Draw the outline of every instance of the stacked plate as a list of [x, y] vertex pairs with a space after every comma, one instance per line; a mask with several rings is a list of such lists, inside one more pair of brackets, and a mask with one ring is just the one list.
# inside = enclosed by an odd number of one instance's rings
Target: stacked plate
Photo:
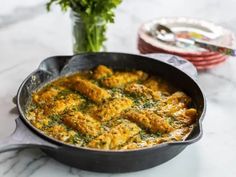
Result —
[[155, 20], [146, 23], [141, 26], [138, 32], [138, 48], [141, 54], [152, 53], [167, 53], [171, 54], [178, 55], [188, 60], [194, 64], [198, 70], [209, 69], [218, 65], [224, 62], [228, 57], [217, 52], [208, 51], [208, 50], [191, 45], [189, 45], [177, 42], [173, 44], [162, 41], [152, 35], [151, 30], [153, 30], [156, 25], [161, 24], [169, 27], [176, 35], [178, 37], [189, 39], [198, 39], [207, 41], [215, 44], [233, 47], [235, 40], [234, 34], [230, 31], [222, 27], [206, 21], [186, 18], [163, 18]]

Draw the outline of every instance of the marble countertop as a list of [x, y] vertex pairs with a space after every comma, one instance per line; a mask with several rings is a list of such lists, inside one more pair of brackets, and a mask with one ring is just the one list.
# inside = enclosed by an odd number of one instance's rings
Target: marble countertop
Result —
[[[174, 176], [191, 177], [216, 177], [221, 176], [234, 177], [236, 173], [235, 163], [236, 155], [236, 118], [235, 120], [236, 111], [235, 107], [236, 103], [236, 62], [235, 58], [229, 58], [225, 63], [211, 70], [200, 72], [198, 77], [198, 81], [202, 87], [207, 97], [207, 113], [203, 123], [204, 134], [202, 139], [198, 142], [186, 148], [183, 152], [173, 159], [159, 166], [146, 170], [131, 173], [115, 174], [97, 173], [80, 170], [62, 164], [54, 160], [46, 155], [38, 149], [19, 150], [0, 154], [0, 176], [16, 177], [40, 177], [55, 176], [59, 177], [66, 176], [78, 176], [83, 177], [102, 176], [109, 177], [111, 176], [140, 177], [144, 176], [149, 177], [169, 177]], [[0, 59], [1, 63], [0, 68], [0, 138], [6, 137], [14, 131], [15, 126], [14, 120], [17, 116], [11, 112], [14, 105], [11, 98], [16, 95], [17, 90], [20, 84], [26, 76], [36, 68], [40, 61], [49, 56], [64, 54], [72, 54], [71, 31], [71, 26], [68, 13], [62, 14], [59, 8], [53, 8], [53, 12], [47, 13], [44, 8], [45, 0], [23, 0], [19, 1], [15, 0], [5, 1], [0, 8]], [[168, 0], [151, 0], [147, 1], [139, 0], [123, 0], [116, 13], [116, 23], [110, 26], [107, 34], [108, 38], [106, 45], [109, 51], [113, 51], [134, 53], [138, 53], [136, 48], [137, 30], [140, 24], [144, 22], [157, 17], [170, 16], [180, 16], [201, 18], [221, 24], [236, 32], [236, 16], [234, 13], [236, 5], [236, 0], [200, 0], [196, 1], [192, 0], [187, 1], [183, 0], [174, 1]]]

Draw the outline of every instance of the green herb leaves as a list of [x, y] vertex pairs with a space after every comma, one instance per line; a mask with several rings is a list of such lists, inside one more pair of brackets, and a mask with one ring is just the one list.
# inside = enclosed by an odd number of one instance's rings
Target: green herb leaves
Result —
[[[74, 52], [77, 53], [77, 52], [100, 51], [103, 46], [103, 42], [106, 40], [105, 33], [107, 28], [107, 24], [110, 23], [114, 23], [114, 8], [116, 8], [121, 2], [121, 0], [50, 0], [47, 4], [47, 8], [49, 11], [52, 4], [57, 4], [61, 6], [62, 11], [66, 11], [70, 9], [74, 12], [71, 14], [77, 14], [81, 19], [84, 25], [83, 30], [85, 30], [85, 36], [86, 36], [84, 40], [85, 47], [79, 48], [74, 47]], [[81, 30], [82, 28], [75, 25], [79, 23], [75, 23], [74, 32], [72, 33], [76, 34], [80, 34], [80, 32], [76, 32], [76, 30]], [[75, 39], [76, 42], [80, 42], [82, 40], [80, 39], [76, 39], [80, 35], [75, 35]], [[80, 46], [82, 45], [77, 45], [78, 46], [82, 47]]]

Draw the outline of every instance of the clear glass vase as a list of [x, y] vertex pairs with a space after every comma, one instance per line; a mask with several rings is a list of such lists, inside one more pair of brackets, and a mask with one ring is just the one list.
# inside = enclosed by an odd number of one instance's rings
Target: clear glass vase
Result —
[[105, 35], [106, 29], [106, 25], [101, 21], [103, 20], [96, 19], [89, 23], [89, 19], [87, 23], [84, 23], [84, 22], [79, 14], [73, 11], [71, 13], [72, 26], [73, 42], [73, 53], [76, 54], [84, 52], [95, 52], [104, 51], [105, 47], [104, 48], [104, 43], [106, 39]]

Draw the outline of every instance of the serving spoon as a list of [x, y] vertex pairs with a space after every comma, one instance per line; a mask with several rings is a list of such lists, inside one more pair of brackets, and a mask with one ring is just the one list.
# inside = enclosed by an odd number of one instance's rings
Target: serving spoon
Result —
[[151, 34], [158, 39], [164, 42], [174, 44], [177, 42], [185, 43], [186, 44], [191, 45], [195, 45], [201, 48], [208, 49], [206, 50], [218, 52], [223, 54], [226, 55], [232, 56], [236, 56], [236, 49], [231, 48], [214, 44], [209, 42], [204, 41], [197, 39], [189, 39], [177, 37], [175, 33], [168, 27], [162, 24], [158, 24], [155, 28], [151, 30]]

